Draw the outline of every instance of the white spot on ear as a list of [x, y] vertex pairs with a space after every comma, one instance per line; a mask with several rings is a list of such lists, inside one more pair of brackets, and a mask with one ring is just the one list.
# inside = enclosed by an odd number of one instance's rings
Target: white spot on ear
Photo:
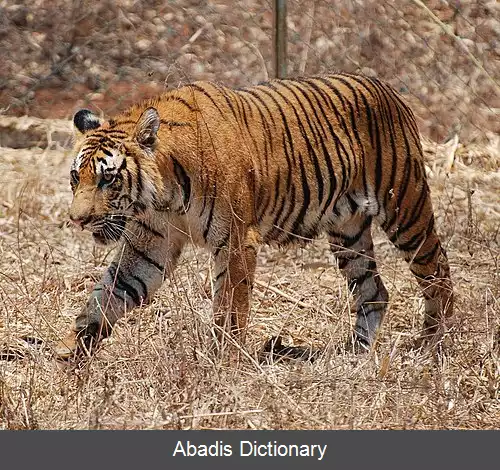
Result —
[[97, 116], [88, 109], [83, 109], [74, 114], [73, 121], [76, 131], [82, 134], [85, 134], [90, 131], [99, 128], [101, 125], [101, 121], [98, 116]]

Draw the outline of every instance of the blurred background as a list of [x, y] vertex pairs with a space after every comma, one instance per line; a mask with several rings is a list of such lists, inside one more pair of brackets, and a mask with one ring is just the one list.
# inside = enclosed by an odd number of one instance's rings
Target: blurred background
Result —
[[[109, 116], [139, 99], [192, 80], [207, 79], [234, 86], [254, 84], [274, 76], [273, 57], [273, 16], [274, 0], [142, 0], [33, 0], [29, 1], [0, 0], [0, 114], [14, 116], [28, 115], [46, 118], [70, 118], [77, 109], [86, 105]], [[423, 134], [439, 142], [459, 133], [461, 141], [471, 141], [500, 130], [500, 3], [494, 0], [428, 0], [286, 0], [287, 16], [287, 57], [288, 75], [318, 74], [338, 70], [363, 73], [389, 81], [415, 109]]]

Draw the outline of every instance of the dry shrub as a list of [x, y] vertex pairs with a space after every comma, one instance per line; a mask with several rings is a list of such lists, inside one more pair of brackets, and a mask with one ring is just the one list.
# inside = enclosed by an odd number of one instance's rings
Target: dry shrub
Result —
[[[456, 290], [456, 321], [439, 355], [407, 348], [422, 323], [422, 300], [405, 264], [382, 235], [376, 235], [376, 248], [381, 271], [392, 298], [379, 343], [373, 352], [362, 356], [336, 350], [336, 346], [348, 337], [353, 320], [345, 282], [334, 266], [325, 241], [283, 251], [261, 248], [248, 343], [238, 363], [229, 355], [215, 362], [209, 354], [210, 300], [210, 257], [195, 247], [187, 250], [173, 279], [166, 283], [150, 305], [137, 309], [119, 322], [114, 332], [94, 356], [79, 363], [62, 364], [54, 360], [51, 349], [82, 305], [110, 258], [109, 250], [94, 247], [89, 235], [66, 227], [66, 215], [71, 196], [67, 176], [71, 156], [62, 150], [1, 150], [0, 171], [0, 427], [8, 429], [109, 429], [128, 428], [198, 429], [235, 428], [266, 429], [341, 428], [465, 429], [497, 428], [500, 415], [499, 397], [500, 283], [499, 149], [497, 137], [463, 146], [457, 141], [440, 146], [425, 141], [425, 147], [439, 227], [447, 244]], [[259, 363], [256, 359], [264, 341], [276, 333], [284, 336], [285, 342], [320, 347], [324, 351], [316, 363]]]
[[[109, 115], [141, 97], [188, 80], [209, 79], [237, 86], [253, 84], [272, 75], [272, 2], [268, 0], [169, 0], [132, 1], [128, 0], [61, 0], [21, 2], [17, 0], [1, 0], [0, 5], [0, 112], [19, 115], [26, 114], [50, 118], [69, 118], [77, 108], [91, 105]], [[338, 70], [362, 72], [388, 81], [408, 99], [420, 117], [419, 124], [424, 134], [436, 140], [442, 140], [457, 127], [468, 140], [475, 131], [500, 132], [498, 113], [500, 102], [498, 79], [500, 72], [500, 3], [494, 0], [424, 1], [435, 17], [412, 0], [309, 0], [288, 0], [288, 63], [290, 75], [323, 73]]]

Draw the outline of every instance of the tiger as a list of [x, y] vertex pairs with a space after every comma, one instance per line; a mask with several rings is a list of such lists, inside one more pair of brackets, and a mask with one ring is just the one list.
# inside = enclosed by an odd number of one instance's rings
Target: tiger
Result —
[[75, 226], [90, 231], [97, 244], [119, 244], [116, 254], [57, 349], [59, 357], [68, 357], [91, 341], [94, 345], [110, 334], [115, 323], [127, 312], [150, 301], [163, 282], [172, 275], [182, 251], [188, 242], [209, 249], [213, 262], [213, 328], [217, 333], [217, 343], [223, 336], [244, 343], [250, 309], [258, 249], [263, 244], [281, 247], [295, 243], [305, 243], [324, 234], [353, 299], [356, 318], [352, 339], [362, 350], [373, 348], [390, 299], [377, 269], [371, 226], [376, 221], [407, 262], [423, 294], [425, 309], [421, 338], [432, 338], [441, 335], [453, 313], [453, 289], [447, 255], [437, 233], [418, 127], [412, 110], [392, 87], [379, 79], [352, 73], [337, 73], [329, 75], [274, 79], [252, 86], [230, 88], [216, 82], [196, 81], [165, 91], [105, 121], [88, 109], [80, 109], [73, 117], [75, 144], [70, 180], [73, 197], [68, 217]]

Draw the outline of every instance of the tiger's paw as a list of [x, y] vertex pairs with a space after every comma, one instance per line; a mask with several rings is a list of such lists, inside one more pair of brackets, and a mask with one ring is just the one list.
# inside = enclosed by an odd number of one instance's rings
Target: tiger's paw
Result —
[[78, 355], [80, 351], [80, 340], [77, 332], [71, 331], [65, 338], [57, 342], [54, 347], [54, 354], [57, 359], [61, 360], [66, 361]]
[[84, 356], [91, 357], [95, 351], [99, 341], [93, 336], [81, 332], [71, 331], [65, 338], [56, 343], [54, 350], [55, 357], [59, 360], [66, 361], [73, 359], [78, 359]]
[[370, 345], [368, 341], [363, 337], [358, 336], [355, 332], [346, 340], [336, 345], [335, 352], [339, 355], [347, 353], [350, 353], [358, 355], [368, 353], [373, 349], [373, 345]]
[[451, 347], [453, 340], [450, 335], [445, 333], [442, 331], [437, 331], [432, 334], [422, 333], [418, 336], [408, 342], [407, 349], [427, 353], [434, 353], [441, 354], [447, 349]]
[[281, 336], [274, 336], [266, 342], [259, 356], [260, 363], [264, 362], [270, 358], [274, 361], [290, 360], [295, 361], [305, 361], [313, 363], [317, 359], [320, 354], [319, 350], [304, 346], [285, 346], [283, 345]]

